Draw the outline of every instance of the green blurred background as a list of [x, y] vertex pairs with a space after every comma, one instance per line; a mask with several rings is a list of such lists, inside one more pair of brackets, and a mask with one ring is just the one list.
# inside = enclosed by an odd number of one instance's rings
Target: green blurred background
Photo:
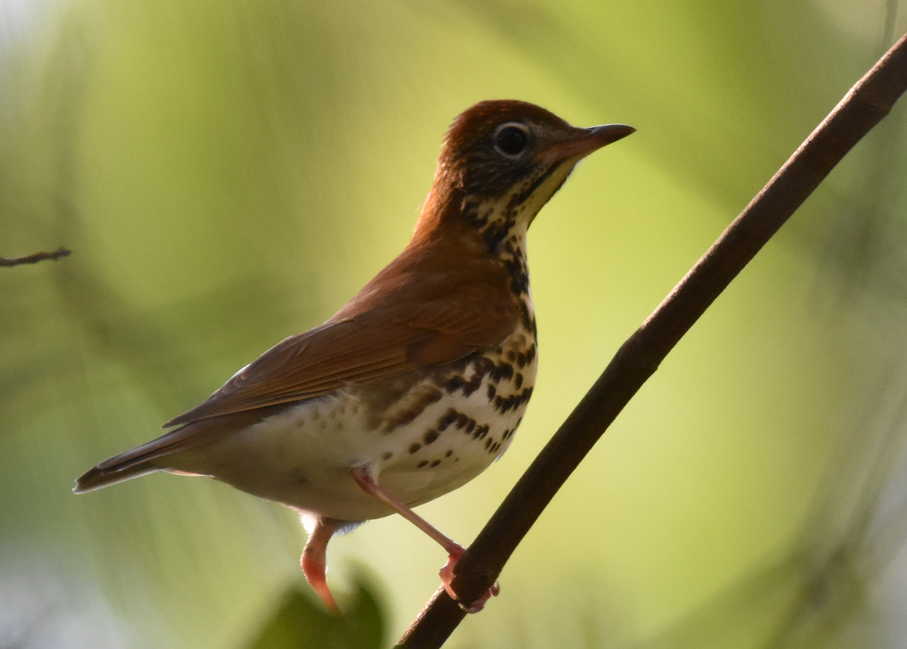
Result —
[[[516, 441], [504, 459], [466, 487], [419, 510], [445, 533], [467, 544], [623, 342], [850, 87], [907, 27], [904, 3], [881, 0], [650, 1], [360, 0], [354, 3], [295, 0], [0, 0], [0, 255], [9, 257], [68, 246], [69, 259], [0, 270], [0, 647], [236, 648], [282, 646], [271, 622], [282, 604], [300, 610], [297, 646], [377, 646], [397, 638], [437, 587], [443, 552], [398, 516], [373, 522], [330, 544], [331, 582], [352, 622], [321, 618], [297, 567], [305, 535], [292, 513], [208, 480], [156, 475], [82, 497], [70, 494], [74, 478], [98, 461], [159, 434], [159, 424], [198, 403], [240, 367], [283, 338], [323, 322], [406, 244], [432, 177], [443, 133], [455, 115], [482, 98], [519, 98], [543, 105], [576, 125], [629, 122], [640, 132], [585, 161], [532, 227], [529, 244], [541, 346], [538, 388]], [[905, 647], [907, 598], [905, 415], [907, 376], [907, 112], [902, 104], [866, 138], [682, 341], [561, 492], [503, 571], [501, 596], [458, 628], [449, 647]]]

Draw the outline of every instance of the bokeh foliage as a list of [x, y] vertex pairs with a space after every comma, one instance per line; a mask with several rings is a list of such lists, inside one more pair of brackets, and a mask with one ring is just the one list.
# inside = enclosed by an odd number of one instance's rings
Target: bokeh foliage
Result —
[[[280, 339], [322, 322], [404, 246], [429, 185], [442, 133], [456, 113], [483, 98], [515, 97], [545, 105], [573, 123], [631, 122], [640, 132], [585, 161], [532, 227], [530, 252], [541, 339], [541, 371], [529, 413], [508, 456], [476, 481], [420, 511], [448, 534], [467, 543], [624, 340], [835, 103], [906, 26], [900, 3], [880, 0], [768, 0], [756, 3], [456, 0], [325, 2], [303, 0], [225, 1], [1, 0], [0, 5], [0, 255], [13, 256], [66, 245], [74, 254], [63, 261], [0, 271], [0, 645], [70, 647], [258, 647], [285, 632], [326, 629], [297, 570], [304, 535], [291, 513], [205, 480], [157, 475], [78, 499], [69, 492], [73, 479], [93, 463], [154, 436], [160, 423], [196, 404], [236, 370]], [[552, 505], [502, 575], [502, 596], [459, 628], [451, 647], [882, 646], [904, 632], [904, 437], [907, 117], [901, 105], [851, 155], [676, 349]], [[331, 542], [331, 579], [350, 611], [361, 601], [371, 639], [396, 637], [433, 592], [444, 556], [407, 522], [390, 517]], [[277, 628], [290, 610], [307, 611], [312, 624]], [[350, 579], [362, 564], [376, 585], [362, 591]]]
[[347, 604], [343, 616], [337, 616], [326, 611], [298, 589], [290, 589], [279, 604], [272, 618], [265, 620], [261, 633], [250, 645], [250, 649], [297, 649], [301, 647], [319, 647], [325, 649], [381, 649], [383, 637], [382, 619], [378, 603], [371, 593], [365, 589], [358, 590], [356, 598]]

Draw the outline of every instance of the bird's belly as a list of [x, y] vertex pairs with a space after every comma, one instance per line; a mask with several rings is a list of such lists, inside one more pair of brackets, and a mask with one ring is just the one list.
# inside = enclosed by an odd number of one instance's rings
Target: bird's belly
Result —
[[350, 468], [367, 466], [381, 486], [412, 507], [456, 489], [478, 475], [507, 448], [527, 406], [535, 376], [535, 355], [521, 365], [480, 358], [407, 383], [363, 384], [327, 397], [300, 403], [243, 430], [168, 458], [168, 469], [208, 475], [241, 490], [303, 511], [353, 521], [383, 517], [394, 512], [378, 499], [363, 492], [351, 477]]
[[349, 468], [362, 464], [373, 443], [362, 427], [361, 405], [343, 394], [300, 403], [247, 428], [201, 446], [183, 451], [167, 458], [169, 469], [209, 476], [245, 492], [281, 503], [300, 510], [352, 521], [381, 517], [392, 513], [381, 502], [365, 494], [351, 478]]

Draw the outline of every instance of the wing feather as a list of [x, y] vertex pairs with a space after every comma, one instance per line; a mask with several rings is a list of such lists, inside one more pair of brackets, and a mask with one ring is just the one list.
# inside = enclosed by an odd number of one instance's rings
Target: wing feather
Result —
[[491, 275], [491, 281], [469, 281], [475, 274], [463, 269], [459, 272], [446, 272], [391, 286], [386, 297], [367, 286], [361, 293], [365, 308], [356, 312], [356, 299], [328, 322], [307, 332], [286, 339], [241, 370], [202, 404], [167, 423], [165, 427], [183, 425], [198, 421], [322, 396], [346, 385], [390, 377], [424, 366], [456, 361], [473, 352], [499, 344], [512, 332], [518, 319], [519, 307], [503, 276]]
[[510, 275], [499, 261], [484, 255], [474, 231], [468, 236], [445, 236], [411, 245], [326, 323], [307, 332], [285, 339], [232, 377], [203, 403], [167, 423], [165, 427], [180, 426], [160, 437], [101, 463], [78, 480], [76, 491], [89, 490], [166, 467], [163, 457], [204, 444], [248, 427], [282, 410], [287, 404], [320, 397], [350, 385], [394, 377], [414, 369], [448, 363], [502, 343], [516, 328], [520, 312], [520, 302], [512, 290]]

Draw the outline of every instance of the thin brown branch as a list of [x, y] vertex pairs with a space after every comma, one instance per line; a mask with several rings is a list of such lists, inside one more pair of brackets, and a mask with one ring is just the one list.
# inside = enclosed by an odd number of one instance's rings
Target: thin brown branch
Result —
[[21, 257], [11, 258], [0, 257], [0, 267], [10, 267], [27, 264], [32, 264], [47, 260], [57, 260], [63, 257], [69, 256], [72, 252], [64, 247], [62, 247], [52, 252], [40, 252]]
[[[509, 557], [562, 485], [625, 406], [694, 323], [854, 145], [884, 117], [907, 88], [907, 35], [903, 36], [849, 92], [643, 324], [619, 350], [598, 380], [534, 461], [457, 564], [452, 587], [467, 602], [475, 600], [493, 584]], [[397, 645], [407, 649], [433, 649], [442, 645], [466, 614], [440, 588]]]

